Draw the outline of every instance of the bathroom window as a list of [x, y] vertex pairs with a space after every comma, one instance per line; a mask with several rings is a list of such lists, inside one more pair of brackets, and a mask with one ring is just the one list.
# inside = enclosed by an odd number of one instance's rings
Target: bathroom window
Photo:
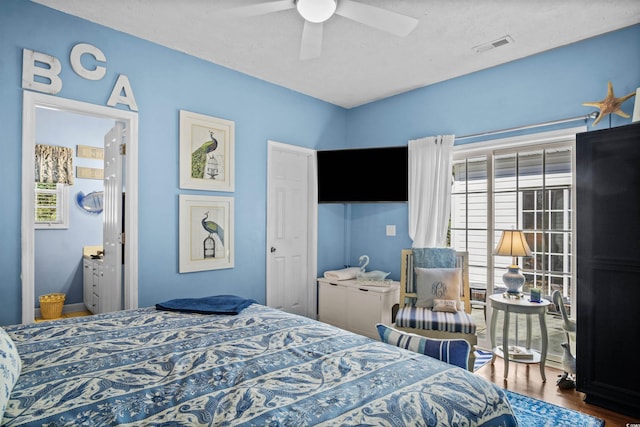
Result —
[[34, 201], [35, 213], [34, 223], [36, 229], [65, 229], [69, 227], [69, 214], [68, 185], [57, 183], [35, 183]]

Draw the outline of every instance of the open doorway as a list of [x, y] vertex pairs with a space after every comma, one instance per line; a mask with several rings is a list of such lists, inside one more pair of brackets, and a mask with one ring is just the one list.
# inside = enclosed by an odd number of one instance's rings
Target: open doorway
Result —
[[[58, 151], [69, 154], [69, 159], [73, 166], [68, 179], [71, 183], [59, 184], [59, 177], [54, 178], [40, 169], [40, 162], [36, 160], [36, 198], [34, 248], [34, 288], [37, 307], [39, 295], [61, 293], [65, 295], [64, 316], [94, 310], [85, 306], [83, 263], [82, 256], [98, 258], [98, 252], [103, 252], [104, 181], [103, 177], [104, 163], [104, 136], [116, 124], [113, 119], [86, 115], [64, 110], [36, 107], [36, 159]], [[42, 319], [42, 313], [36, 310], [36, 320]]]
[[[126, 188], [127, 196], [124, 202], [124, 216], [121, 207], [122, 200], [121, 195], [117, 205], [107, 203], [105, 198], [105, 211], [119, 211], [120, 215], [116, 220], [115, 228], [127, 230], [126, 244], [121, 258], [124, 262], [123, 274], [117, 273], [122, 291], [118, 297], [118, 304], [110, 306], [109, 310], [135, 308], [138, 300], [137, 277], [137, 161], [137, 113], [75, 101], [48, 95], [25, 91], [23, 106], [22, 206], [22, 323], [33, 323], [35, 316], [36, 297], [41, 291], [36, 292], [36, 261], [40, 254], [36, 258], [36, 250], [45, 249], [36, 246], [34, 185], [35, 181], [34, 152], [36, 143], [43, 136], [38, 133], [38, 126], [44, 122], [42, 111], [49, 110], [71, 114], [96, 122], [107, 123], [115, 128], [120, 124], [129, 142], [126, 149], [127, 159], [119, 173], [127, 177]], [[82, 265], [82, 245], [66, 249], [58, 243], [53, 243], [53, 250], [68, 252], [71, 264]], [[97, 227], [100, 237], [90, 237], [100, 242], [92, 246], [104, 246], [105, 240], [101, 230]], [[76, 198], [81, 191], [79, 187], [68, 192], [68, 199]], [[69, 210], [77, 209], [75, 200], [69, 200]], [[87, 131], [78, 126], [75, 131], [79, 134]], [[50, 286], [60, 286], [51, 279]], [[75, 294], [72, 298], [77, 299], [78, 290], [74, 290]], [[85, 305], [80, 300], [77, 306]], [[93, 183], [97, 190], [97, 179]], [[55, 272], [60, 272], [64, 268], [59, 268]], [[74, 215], [69, 214], [69, 220]]]

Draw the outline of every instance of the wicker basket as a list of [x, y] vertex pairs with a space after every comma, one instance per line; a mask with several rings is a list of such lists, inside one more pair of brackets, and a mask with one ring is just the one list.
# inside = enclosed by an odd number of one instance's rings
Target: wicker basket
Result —
[[61, 317], [62, 312], [65, 299], [65, 293], [54, 293], [43, 295], [39, 297], [40, 305], [41, 315], [43, 319], [55, 319]]

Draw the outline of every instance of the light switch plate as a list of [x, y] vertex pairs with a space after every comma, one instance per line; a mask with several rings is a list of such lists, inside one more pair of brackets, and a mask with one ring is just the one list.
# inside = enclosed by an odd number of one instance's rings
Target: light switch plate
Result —
[[394, 225], [386, 225], [386, 236], [395, 236], [396, 234], [396, 226]]

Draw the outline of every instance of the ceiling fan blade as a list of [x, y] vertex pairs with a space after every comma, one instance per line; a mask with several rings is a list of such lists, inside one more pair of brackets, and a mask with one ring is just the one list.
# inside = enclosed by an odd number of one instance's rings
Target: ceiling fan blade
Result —
[[271, 13], [295, 8], [295, 2], [292, 0], [274, 0], [246, 6], [236, 7], [227, 10], [228, 14], [243, 17], [248, 17], [264, 15]]
[[335, 13], [344, 17], [377, 29], [402, 37], [407, 36], [417, 25], [419, 21], [417, 19], [391, 11], [351, 0], [338, 0], [336, 12]]
[[305, 20], [302, 36], [300, 50], [300, 60], [306, 60], [316, 58], [320, 56], [322, 47], [323, 31], [323, 23], [313, 23]]

